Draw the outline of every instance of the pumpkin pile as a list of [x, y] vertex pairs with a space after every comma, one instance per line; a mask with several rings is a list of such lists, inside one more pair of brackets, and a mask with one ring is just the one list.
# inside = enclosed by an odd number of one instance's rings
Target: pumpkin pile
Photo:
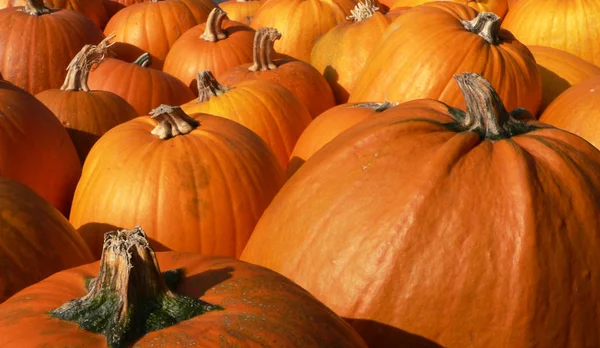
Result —
[[0, 0], [0, 347], [289, 347], [344, 348], [483, 347], [600, 348], [600, 107], [600, 10], [599, 0], [497, 0]]

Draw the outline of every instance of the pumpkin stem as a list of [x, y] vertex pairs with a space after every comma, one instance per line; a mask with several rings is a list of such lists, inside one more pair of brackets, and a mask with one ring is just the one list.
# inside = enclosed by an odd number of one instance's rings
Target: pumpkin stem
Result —
[[223, 20], [228, 16], [221, 8], [217, 6], [211, 11], [205, 24], [205, 29], [204, 33], [199, 37], [209, 42], [216, 42], [223, 39], [227, 38], [227, 33], [223, 30], [222, 25]]
[[400, 103], [384, 101], [386, 102], [373, 102], [361, 103], [355, 104], [356, 107], [360, 107], [369, 108], [376, 112], [381, 112], [399, 105], [399, 104]]
[[51, 13], [53, 10], [49, 8], [44, 4], [43, 0], [26, 0], [24, 7], [21, 11], [22, 11], [30, 15], [39, 16]]
[[500, 42], [499, 35], [501, 24], [501, 18], [497, 15], [491, 12], [481, 12], [472, 20], [460, 20], [466, 30], [477, 34], [486, 40], [489, 44], [496, 44]]
[[136, 60], [132, 63], [143, 67], [147, 67], [151, 65], [152, 64], [152, 60], [150, 54], [147, 52], [146, 52], [136, 59]]
[[90, 90], [87, 83], [88, 79], [89, 71], [98, 64], [104, 60], [109, 48], [115, 43], [108, 43], [117, 35], [111, 34], [103, 40], [97, 45], [92, 45], [88, 44], [83, 47], [72, 60], [67, 67], [67, 75], [61, 89], [67, 91], [82, 91], [89, 92]]
[[273, 51], [274, 41], [281, 39], [281, 33], [275, 28], [261, 28], [256, 31], [253, 50], [254, 61], [253, 65], [249, 67], [249, 71], [260, 71], [273, 70], [277, 68], [277, 65], [273, 62], [271, 56]]
[[374, 0], [365, 0], [364, 3], [359, 1], [355, 7], [350, 11], [351, 15], [346, 17], [346, 19], [351, 20], [355, 22], [359, 22], [369, 18], [373, 16], [373, 14], [379, 10], [379, 8]]
[[[49, 312], [52, 317], [78, 323], [81, 329], [105, 335], [109, 347], [123, 347], [127, 344], [138, 339], [146, 333], [168, 327], [210, 311], [223, 309], [195, 298], [174, 293], [167, 285], [164, 278], [168, 274], [161, 274], [156, 256], [141, 228], [137, 227], [132, 230], [122, 230], [105, 233], [103, 250], [98, 277], [89, 282], [89, 292], [83, 297], [72, 300]], [[170, 283], [175, 287], [182, 277], [182, 270], [174, 271], [179, 277]], [[173, 270], [168, 277], [173, 278]]]
[[227, 92], [229, 89], [218, 82], [210, 70], [202, 70], [197, 73], [197, 77], [198, 99], [198, 103], [205, 102], [209, 100], [213, 97], [221, 95]]
[[160, 139], [164, 140], [172, 138], [179, 135], [184, 135], [189, 133], [194, 129], [199, 126], [199, 121], [189, 116], [178, 106], [171, 106], [163, 104], [149, 112], [153, 119], [158, 120], [158, 125], [152, 130], [151, 134], [159, 136]]

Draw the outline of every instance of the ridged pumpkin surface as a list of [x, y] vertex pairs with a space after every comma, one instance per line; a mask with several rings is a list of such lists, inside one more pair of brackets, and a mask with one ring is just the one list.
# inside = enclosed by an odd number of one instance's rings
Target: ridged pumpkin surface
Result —
[[[44, 4], [50, 8], [55, 9], [68, 9], [80, 13], [91, 20], [102, 30], [110, 18], [109, 17], [105, 8], [102, 0], [44, 0]], [[24, 6], [26, 0], [0, 0], [0, 8], [14, 7], [19, 6]]]
[[[463, 0], [436, 0], [439, 1], [451, 1], [456, 3], [465, 4], [471, 7], [479, 12], [492, 12], [496, 14], [501, 17], [503, 17], [507, 14], [508, 6], [507, 0], [471, 0], [467, 1]], [[390, 8], [393, 9], [400, 7], [414, 7], [426, 3], [434, 1], [430, 0], [395, 0]]]

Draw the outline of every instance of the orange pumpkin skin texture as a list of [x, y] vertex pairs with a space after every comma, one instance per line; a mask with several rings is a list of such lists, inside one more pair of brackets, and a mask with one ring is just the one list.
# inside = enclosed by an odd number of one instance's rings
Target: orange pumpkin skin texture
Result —
[[600, 24], [596, 18], [600, 12], [600, 2], [596, 1], [560, 0], [521, 0], [513, 5], [501, 25], [512, 33], [519, 41], [527, 45], [540, 45], [554, 48], [568, 52], [596, 65], [600, 66]]
[[310, 124], [312, 119], [308, 111], [289, 90], [274, 82], [268, 81], [246, 81], [236, 85], [230, 89], [220, 86], [209, 71], [199, 72], [200, 98], [183, 105], [182, 108], [187, 114], [202, 113], [223, 117], [237, 122], [251, 130], [262, 138], [274, 152], [282, 169], [286, 167], [295, 144], [306, 127]]
[[88, 263], [93, 261], [92, 255], [84, 241], [63, 215], [45, 200], [26, 186], [6, 178], [0, 177], [0, 210], [2, 214], [0, 218], [0, 266], [3, 270], [0, 274], [0, 303], [20, 290], [28, 286], [36, 283], [58, 271]]
[[275, 50], [280, 53], [310, 63], [310, 55], [315, 40], [335, 26], [346, 21], [345, 17], [350, 15], [350, 11], [357, 3], [353, 0], [345, 0], [338, 2], [331, 0], [269, 0], [256, 11], [250, 25], [257, 30], [262, 27], [275, 27], [282, 35], [282, 39], [275, 43]]
[[[197, 92], [196, 79], [198, 71], [209, 70], [218, 78], [224, 72], [245, 63], [252, 62], [253, 50], [254, 30], [244, 24], [224, 19], [228, 15], [216, 7], [209, 17], [209, 21], [194, 27], [185, 32], [175, 43], [166, 57], [163, 71], [172, 75], [187, 84], [193, 92]], [[207, 23], [220, 26], [216, 29], [207, 28]], [[218, 34], [226, 36], [218, 38]]]
[[[85, 162], [82, 177], [76, 189], [70, 220], [82, 234], [95, 256], [99, 257], [103, 235], [110, 226], [121, 228], [143, 225], [149, 237], [169, 250], [203, 253], [238, 257], [261, 214], [283, 183], [283, 173], [275, 157], [268, 147], [257, 135], [235, 122], [219, 117], [196, 113], [194, 117], [200, 124], [189, 133], [164, 140], [151, 133], [158, 122], [148, 116], [140, 117], [111, 129], [94, 145]], [[179, 230], [173, 234], [174, 226]]]
[[169, 51], [178, 38], [187, 30], [207, 20], [209, 12], [216, 6], [209, 0], [159, 0], [134, 4], [119, 11], [110, 19], [105, 28], [104, 32], [108, 35], [112, 33], [116, 34], [116, 41], [128, 43], [152, 55], [152, 68], [161, 70], [165, 59]]
[[[2, 25], [0, 29], [0, 72], [4, 79], [24, 89], [34, 95], [44, 90], [61, 87], [66, 75], [66, 69], [70, 61], [85, 44], [98, 44], [104, 37], [102, 31], [89, 19], [78, 13], [66, 10], [60, 10], [40, 15], [35, 15], [22, 11], [23, 7], [13, 7], [0, 10], [0, 21]], [[40, 0], [26, 0], [35, 3], [35, 11], [49, 11]], [[52, 39], [44, 40], [38, 40], [42, 37], [47, 37], [50, 32]]]
[[81, 166], [75, 149], [65, 129], [50, 110], [28, 93], [8, 82], [0, 79], [0, 138], [0, 177], [6, 177], [26, 185], [49, 202], [66, 216], [68, 215], [74, 191], [81, 173]]
[[533, 46], [527, 46], [534, 56], [542, 77], [542, 102], [539, 112], [541, 114], [549, 104], [568, 88], [589, 78], [600, 75], [600, 67], [590, 63], [572, 54], [556, 49], [548, 47], [531, 45]]
[[112, 58], [105, 59], [94, 69], [89, 73], [88, 84], [90, 89], [108, 91], [117, 94], [133, 106], [139, 115], [146, 115], [153, 109], [162, 104], [177, 105], [187, 102], [194, 97], [192, 91], [182, 82], [176, 78], [159, 70], [148, 68], [147, 61], [150, 59], [147, 54], [142, 56], [135, 62], [131, 63]]
[[[120, 344], [121, 346], [156, 347], [196, 346], [201, 347], [267, 347], [366, 348], [365, 344], [351, 327], [306, 291], [284, 277], [270, 270], [231, 258], [172, 252], [153, 253], [134, 244], [129, 252], [137, 256], [127, 263], [122, 260], [127, 250], [108, 251], [113, 258], [86, 265], [58, 273], [41, 282], [22, 291], [0, 306], [0, 345], [5, 346], [35, 347], [40, 345], [65, 346], [106, 347], [108, 339], [104, 335], [81, 329], [75, 321], [62, 319], [66, 308], [82, 308], [87, 302], [71, 303], [65, 302], [88, 295], [94, 296], [95, 284], [88, 294], [85, 285], [87, 279], [94, 278], [106, 284], [115, 284], [114, 279], [106, 279], [105, 274], [119, 266], [119, 262], [132, 265], [129, 269], [117, 268], [117, 274], [131, 273], [132, 280], [124, 288], [134, 288], [137, 294], [148, 288], [157, 288], [159, 294], [151, 294], [150, 301], [162, 295], [174, 299], [169, 305], [185, 296], [187, 300], [183, 310], [187, 311], [201, 304], [208, 308], [207, 312], [145, 334], [137, 335], [131, 344]], [[165, 271], [173, 271], [181, 269], [185, 272], [177, 284], [170, 289], [156, 279], [162, 275], [157, 267]], [[145, 303], [134, 296], [121, 295], [126, 308], [131, 314], [135, 308], [143, 307]], [[36, 327], [25, 334], [23, 322], [34, 323]], [[135, 278], [136, 272], [150, 272], [150, 278]], [[110, 336], [114, 347], [122, 341], [115, 339], [116, 333]], [[121, 318], [116, 312], [114, 317], [109, 317], [107, 321], [114, 322]], [[99, 300], [110, 313], [115, 312], [111, 306]], [[59, 318], [50, 317], [49, 311]], [[99, 317], [95, 312], [90, 317]], [[55, 311], [59, 306], [63, 312]], [[113, 293], [123, 294], [112, 289]]]
[[[490, 80], [509, 110], [521, 107], [536, 115], [540, 105], [542, 92], [541, 77], [534, 59], [527, 47], [514, 39], [510, 32], [499, 28], [499, 18], [491, 13], [477, 17], [487, 22], [481, 34], [485, 32], [500, 43], [492, 44], [476, 33], [468, 31], [460, 19], [471, 20], [476, 19], [477, 13], [469, 7], [451, 2], [433, 2], [415, 7], [405, 12], [390, 24], [356, 82], [348, 102], [367, 102], [384, 100], [401, 103], [412, 100], [424, 98], [436, 99], [458, 108], [464, 108], [464, 101], [458, 88], [451, 77], [455, 74], [469, 71], [482, 72], [484, 77]], [[411, 56], [418, 57], [418, 61], [406, 58]], [[423, 30], [423, 23], [431, 23], [427, 27]]]
[[261, 7], [261, 2], [257, 0], [229, 0], [219, 4], [220, 8], [227, 13], [227, 15], [230, 20], [239, 22], [248, 25], [250, 25], [252, 19], [257, 10]]
[[255, 33], [254, 58], [253, 63], [242, 64], [222, 74], [218, 79], [220, 83], [226, 86], [235, 86], [241, 82], [254, 80], [275, 82], [286, 88], [306, 107], [313, 118], [330, 108], [336, 105], [334, 94], [328, 82], [317, 69], [307, 62], [290, 58], [284, 58], [272, 60], [271, 56], [278, 53], [273, 52], [273, 44], [282, 36], [275, 28], [261, 28]]
[[[470, 91], [467, 116], [478, 121], [474, 131], [461, 131], [452, 125], [464, 115], [435, 100], [418, 100], [389, 109], [341, 134], [312, 156], [284, 185], [258, 223], [242, 255], [242, 260], [267, 267], [293, 280], [343, 317], [356, 320], [354, 325], [370, 347], [396, 347], [383, 332], [371, 331], [365, 321], [374, 321], [423, 337], [422, 347], [430, 340], [444, 347], [526, 347], [534, 343], [540, 347], [600, 347], [598, 326], [600, 275], [600, 261], [598, 257], [600, 218], [597, 212], [600, 195], [600, 152], [576, 135], [530, 120], [522, 123], [509, 119], [498, 100], [490, 100], [491, 93], [487, 92], [478, 104], [471, 102], [479, 96]], [[485, 126], [504, 132], [499, 138], [485, 131]]]
[[[466, 4], [472, 8], [479, 12], [492, 12], [501, 17], [503, 17], [507, 14], [508, 6], [507, 0], [473, 0], [469, 1], [461, 0], [435, 0], [438, 1], [450, 1], [461, 4]], [[400, 7], [414, 7], [425, 3], [432, 2], [432, 0], [395, 0], [390, 8], [393, 9]]]
[[[101, 30], [105, 26], [109, 18], [102, 0], [44, 0], [44, 4], [51, 9], [68, 9], [79, 13], [92, 20]], [[5, 8], [19, 6], [24, 6], [26, 0], [0, 0], [0, 8]]]

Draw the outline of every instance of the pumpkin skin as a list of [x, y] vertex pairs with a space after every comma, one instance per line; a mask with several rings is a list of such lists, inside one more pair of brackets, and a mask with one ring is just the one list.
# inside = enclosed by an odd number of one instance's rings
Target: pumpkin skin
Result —
[[[172, 252], [161, 252], [153, 255], [152, 260], [164, 270], [184, 269], [185, 274], [174, 292], [178, 295], [184, 295], [193, 300], [199, 299], [213, 306], [219, 306], [223, 310], [213, 310], [171, 326], [147, 333], [135, 341], [135, 347], [178, 346], [248, 346], [315, 347], [366, 348], [365, 344], [351, 327], [306, 291], [284, 277], [270, 270], [231, 258]], [[70, 300], [87, 295], [85, 281], [103, 271], [97, 262], [55, 274], [47, 279], [18, 293], [0, 306], [0, 345], [29, 347], [44, 345], [107, 347], [107, 339], [102, 335], [80, 329], [76, 323], [51, 317], [48, 313]], [[24, 321], [35, 325], [25, 335]], [[137, 263], [132, 269], [132, 273], [141, 268]]]
[[0, 267], [4, 270], [0, 274], [0, 303], [22, 289], [38, 282], [54, 273], [69, 268], [92, 262], [93, 260], [91, 253], [84, 241], [63, 215], [45, 200], [26, 186], [6, 178], [0, 176], [0, 210], [2, 214], [0, 218]]
[[176, 78], [159, 70], [148, 68], [148, 55], [143, 55], [135, 62], [130, 63], [119, 59], [109, 58], [104, 59], [98, 66], [89, 73], [88, 84], [92, 90], [100, 90], [112, 92], [123, 98], [137, 111], [138, 115], [145, 115], [155, 108], [162, 104], [178, 105], [190, 101], [194, 96], [193, 92], [182, 82]]
[[600, 240], [597, 235], [600, 225], [597, 204], [600, 200], [600, 152], [576, 135], [530, 120], [521, 122], [530, 132], [505, 138], [482, 138], [481, 131], [458, 131], [450, 125], [462, 114], [435, 100], [419, 100], [399, 105], [342, 133], [310, 158], [285, 184], [263, 215], [240, 259], [275, 270], [299, 284], [341, 316], [355, 320], [355, 327], [371, 347], [404, 347], [393, 343], [394, 332], [377, 332], [360, 323], [375, 321], [422, 337], [425, 344], [434, 342], [445, 347], [526, 347], [532, 342], [541, 347], [594, 347], [600, 345], [597, 316], [600, 310], [596, 289], [600, 288], [600, 260], [597, 256]]
[[[275, 157], [266, 144], [253, 132], [233, 121], [220, 117], [202, 114], [192, 114], [201, 124], [190, 133], [163, 140], [151, 133], [157, 122], [148, 116], [140, 117], [111, 129], [92, 148], [84, 165], [83, 172], [74, 196], [70, 220], [83, 236], [96, 257], [100, 256], [103, 234], [108, 231], [107, 226], [120, 228], [143, 225], [155, 247], [162, 245], [161, 249], [238, 257], [261, 214], [283, 183], [283, 173]], [[179, 230], [172, 234], [174, 226]]]
[[244, 24], [249, 25], [254, 15], [258, 9], [261, 5], [261, 2], [258, 0], [230, 0], [219, 3], [219, 7], [226, 12], [229, 19], [233, 21], [239, 22]]
[[[542, 77], [542, 102], [539, 112], [541, 114], [551, 102], [557, 98], [562, 93], [570, 87], [579, 83], [589, 78], [600, 75], [600, 67], [590, 63], [572, 54], [556, 49], [548, 47], [531, 45], [533, 46], [527, 46], [534, 56]], [[550, 121], [545, 123], [553, 124]]]
[[[215, 22], [222, 30], [226, 37], [221, 39], [217, 38], [214, 30], [206, 31], [207, 23], [216, 20], [218, 8], [214, 8], [209, 21], [194, 27], [185, 32], [175, 43], [166, 57], [163, 71], [172, 75], [188, 85], [192, 92], [197, 93], [196, 79], [198, 71], [209, 70], [217, 77], [226, 71], [242, 64], [252, 61], [254, 36], [255, 32], [252, 28], [241, 23], [223, 19], [227, 15], [219, 9], [221, 16], [220, 21]], [[203, 34], [208, 34], [213, 36], [210, 40], [203, 38]]]
[[[489, 34], [500, 41], [496, 44], [492, 44], [478, 34], [467, 30], [461, 19], [470, 20], [476, 18], [477, 12], [469, 7], [452, 2], [441, 1], [423, 4], [406, 11], [390, 24], [356, 82], [355, 87], [349, 98], [349, 102], [391, 101], [400, 103], [423, 98], [430, 98], [439, 100], [462, 110], [465, 105], [459, 89], [453, 81], [454, 74], [470, 71], [482, 72], [484, 77], [490, 81], [509, 110], [521, 107], [536, 115], [540, 105], [542, 92], [541, 77], [533, 56], [526, 46], [515, 40], [511, 33], [502, 29], [496, 31], [492, 30]], [[478, 17], [495, 23], [496, 29], [499, 25], [498, 18], [490, 14]], [[412, 56], [419, 60], [406, 59]], [[493, 24], [485, 28], [494, 29]]]
[[[459, 0], [436, 0], [439, 1], [451, 1], [456, 3], [465, 4], [469, 6], [479, 12], [492, 12], [501, 17], [503, 17], [507, 14], [508, 6], [507, 0], [473, 0], [469, 1]], [[393, 9], [400, 7], [414, 7], [425, 3], [432, 2], [432, 0], [395, 0], [390, 8]]]
[[282, 34], [283, 38], [275, 43], [275, 50], [280, 53], [310, 63], [310, 54], [315, 40], [319, 37], [338, 24], [345, 22], [345, 16], [350, 15], [350, 11], [356, 4], [355, 0], [344, 0], [337, 2], [330, 0], [270, 0], [258, 9], [251, 22], [251, 26], [257, 30], [262, 27], [274, 27]]
[[565, 1], [555, 0], [546, 1], [542, 0], [520, 0], [512, 7], [503, 22], [502, 26], [513, 33], [518, 40], [527, 45], [540, 45], [554, 48], [568, 52], [596, 65], [600, 66], [600, 24], [595, 19], [600, 11], [600, 3], [596, 1], [586, 1], [584, 6], [581, 1], [569, 0]]
[[117, 41], [130, 44], [145, 52], [150, 52], [152, 59], [151, 67], [160, 70], [169, 51], [178, 38], [189, 29], [207, 20], [209, 12], [216, 6], [209, 0], [161, 0], [138, 3], [128, 6], [114, 14], [107, 24], [104, 31], [108, 35], [114, 33]]
[[[44, 4], [50, 8], [55, 9], [66, 9], [78, 12], [91, 20], [102, 30], [108, 21], [109, 17], [102, 0], [44, 0]], [[24, 6], [26, 0], [0, 0], [0, 8], [5, 8], [19, 6]]]
[[81, 166], [75, 149], [65, 129], [49, 109], [28, 93], [8, 82], [0, 79], [0, 114], [4, 117], [0, 117], [0, 177], [6, 177], [26, 185], [36, 192], [66, 216], [68, 215], [74, 191], [81, 173]]
[[[2, 26], [0, 30], [0, 71], [4, 79], [34, 95], [47, 89], [60, 88], [66, 76], [66, 69], [73, 56], [86, 44], [98, 44], [104, 37], [102, 31], [89, 19], [78, 13], [67, 10], [60, 10], [40, 15], [31, 15], [23, 11], [21, 7], [13, 7], [0, 10], [0, 22]], [[39, 41], [39, 37], [45, 37], [52, 32], [52, 39]], [[38, 8], [44, 8], [38, 4]]]
[[600, 148], [600, 127], [598, 127], [599, 120], [597, 115], [597, 111], [600, 106], [600, 97], [597, 95], [600, 90], [600, 76], [596, 76], [579, 83], [569, 88], [557, 97], [546, 109], [540, 116], [540, 121], [575, 134], [585, 139], [597, 148]]

